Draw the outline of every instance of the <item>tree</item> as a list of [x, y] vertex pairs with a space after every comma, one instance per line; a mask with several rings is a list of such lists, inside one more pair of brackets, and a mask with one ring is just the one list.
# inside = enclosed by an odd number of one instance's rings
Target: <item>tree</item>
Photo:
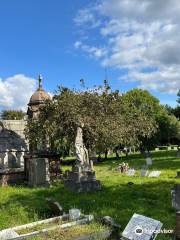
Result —
[[177, 95], [178, 97], [177, 101], [180, 105], [180, 90], [179, 90]]
[[71, 90], [63, 87], [59, 87], [56, 94], [52, 100], [47, 101], [45, 105], [40, 110], [39, 118], [36, 120], [29, 120], [27, 125], [26, 134], [32, 145], [36, 145], [38, 142], [42, 142], [42, 139], [48, 138], [50, 149], [57, 151], [63, 155], [68, 153], [69, 149], [73, 149], [77, 127], [77, 123], [83, 122], [84, 126], [83, 130], [84, 134], [84, 140], [86, 147], [90, 150], [95, 150], [99, 152], [104, 152], [108, 149], [112, 149], [121, 144], [130, 146], [131, 144], [139, 146], [140, 142], [140, 137], [145, 137], [149, 138], [155, 130], [155, 123], [152, 118], [150, 118], [148, 114], [137, 106], [131, 101], [129, 101], [128, 95], [122, 97], [118, 91], [112, 91], [106, 82], [105, 86], [92, 90], [81, 91]]
[[24, 119], [24, 118], [26, 114], [27, 113], [22, 112], [24, 111], [12, 110], [3, 110], [1, 114], [1, 118], [4, 120], [20, 120]]

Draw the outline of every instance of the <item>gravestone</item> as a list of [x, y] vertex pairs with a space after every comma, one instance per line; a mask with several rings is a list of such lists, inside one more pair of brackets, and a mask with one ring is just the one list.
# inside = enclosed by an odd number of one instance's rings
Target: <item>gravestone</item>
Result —
[[47, 198], [46, 200], [49, 207], [54, 214], [54, 215], [59, 216], [63, 215], [63, 209], [59, 203], [58, 202], [51, 200], [53, 199]]
[[180, 148], [178, 148], [177, 154], [177, 158], [180, 158]]
[[79, 219], [81, 215], [81, 211], [78, 209], [70, 209], [69, 212], [69, 216], [70, 220], [78, 220]]
[[172, 205], [175, 209], [179, 211], [180, 209], [180, 184], [177, 184], [174, 186], [174, 190], [173, 188], [171, 192], [172, 198]]
[[149, 176], [148, 175], [149, 171], [147, 170], [141, 170], [140, 176], [143, 177]]
[[49, 162], [47, 158], [45, 158], [31, 157], [28, 162], [28, 185], [31, 187], [48, 187], [50, 184], [49, 164]]
[[136, 169], [130, 169], [127, 171], [127, 175], [130, 176], [134, 176], [136, 171], [134, 170]]
[[161, 173], [161, 171], [152, 171], [149, 175], [148, 177], [159, 177]]
[[149, 156], [148, 158], [147, 156], [146, 161], [147, 166], [151, 166], [152, 164], [152, 160]]
[[83, 123], [77, 124], [77, 132], [75, 140], [75, 144], [76, 154], [77, 159], [74, 166], [72, 167], [72, 171], [66, 171], [65, 175], [64, 176], [64, 185], [70, 190], [77, 193], [82, 192], [89, 192], [94, 191], [101, 190], [101, 186], [100, 181], [96, 180], [96, 176], [95, 172], [93, 168], [93, 163], [89, 158], [88, 151], [83, 142], [83, 124], [81, 124]]
[[134, 214], [127, 225], [122, 234], [123, 238], [123, 239], [132, 240], [152, 240], [156, 238], [157, 234], [157, 232], [161, 229], [162, 225], [162, 223], [161, 222], [145, 216], [137, 214]]

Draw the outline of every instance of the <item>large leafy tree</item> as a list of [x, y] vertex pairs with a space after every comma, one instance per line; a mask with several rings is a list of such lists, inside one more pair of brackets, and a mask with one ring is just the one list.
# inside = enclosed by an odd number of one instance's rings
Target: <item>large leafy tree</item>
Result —
[[147, 109], [152, 109], [149, 105], [152, 101], [145, 103], [148, 105], [144, 105], [143, 99], [139, 98], [139, 92], [134, 91], [123, 96], [120, 95], [118, 91], [112, 91], [106, 82], [105, 86], [92, 90], [88, 90], [78, 91], [60, 87], [52, 100], [47, 101], [45, 105], [40, 110], [39, 118], [35, 120], [29, 120], [27, 125], [26, 134], [30, 141], [34, 146], [39, 142], [43, 142], [43, 140], [48, 139], [51, 150], [59, 151], [62, 155], [66, 155], [70, 149], [73, 149], [76, 132], [78, 123], [83, 122], [84, 126], [83, 130], [84, 134], [84, 139], [86, 146], [89, 150], [95, 150], [100, 152], [117, 147], [119, 145], [124, 145], [128, 146], [135, 145], [139, 145], [143, 137], [149, 138], [156, 129], [156, 124], [153, 117]]

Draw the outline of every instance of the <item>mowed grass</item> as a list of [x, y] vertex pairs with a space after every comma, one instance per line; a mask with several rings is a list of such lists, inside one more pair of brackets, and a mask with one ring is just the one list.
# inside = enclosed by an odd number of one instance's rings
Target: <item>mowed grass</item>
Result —
[[[175, 225], [175, 211], [172, 207], [171, 200], [171, 190], [175, 183], [180, 183], [180, 179], [175, 178], [178, 169], [180, 171], [180, 159], [176, 158], [176, 151], [160, 151], [152, 153], [153, 163], [149, 170], [160, 170], [161, 174], [159, 178], [140, 177], [140, 170], [143, 165], [145, 165], [145, 158], [139, 154], [130, 155], [130, 156], [127, 160], [124, 156], [119, 160], [110, 157], [108, 161], [100, 163], [95, 166], [97, 177], [102, 183], [102, 191], [91, 193], [79, 193], [81, 194], [72, 193], [65, 189], [62, 183], [57, 184], [48, 189], [41, 188], [33, 189], [26, 187], [12, 187], [0, 188], [0, 229], [2, 229], [23, 224], [52, 216], [45, 199], [48, 197], [54, 198], [56, 200], [62, 205], [66, 212], [71, 208], [79, 208], [85, 214], [93, 214], [97, 221], [103, 216], [108, 215], [114, 218], [122, 227], [123, 230], [134, 213], [141, 214], [159, 220], [163, 223], [163, 228], [170, 229], [174, 229]], [[130, 166], [136, 169], [136, 175], [132, 177], [125, 176], [116, 171], [117, 165], [123, 161], [128, 162]], [[157, 239], [172, 239], [167, 236], [160, 234]], [[133, 182], [134, 186], [128, 186], [127, 182]]]

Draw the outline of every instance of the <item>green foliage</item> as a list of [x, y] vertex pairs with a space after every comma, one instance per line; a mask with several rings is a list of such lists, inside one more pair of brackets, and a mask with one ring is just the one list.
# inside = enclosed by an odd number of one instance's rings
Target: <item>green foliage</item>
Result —
[[180, 105], [180, 90], [179, 90], [177, 95], [178, 97], [177, 101]]
[[22, 112], [24, 111], [12, 110], [3, 110], [1, 114], [1, 118], [4, 120], [20, 120], [24, 119], [24, 118], [26, 114], [27, 113]]
[[[112, 91], [107, 82], [104, 87], [100, 87], [94, 90], [78, 91], [67, 89], [68, 88], [59, 87], [55, 97], [51, 100], [47, 101], [45, 105], [40, 110], [39, 118], [35, 120], [29, 120], [26, 134], [32, 145], [35, 145], [43, 139], [48, 138], [51, 150], [56, 150], [63, 154], [61, 155], [66, 155], [70, 149], [73, 149], [77, 126], [80, 122], [84, 124], [84, 140], [88, 149], [94, 149], [99, 152], [122, 145], [131, 146], [129, 145], [139, 146], [142, 137], [149, 138], [156, 130], [156, 122], [154, 121], [153, 114], [156, 109], [151, 107], [152, 103], [158, 108], [159, 106], [158, 100], [152, 97], [148, 92], [141, 90], [134, 90], [122, 96], [120, 95], [118, 91]], [[146, 94], [148, 97], [148, 101], [144, 101]]]

